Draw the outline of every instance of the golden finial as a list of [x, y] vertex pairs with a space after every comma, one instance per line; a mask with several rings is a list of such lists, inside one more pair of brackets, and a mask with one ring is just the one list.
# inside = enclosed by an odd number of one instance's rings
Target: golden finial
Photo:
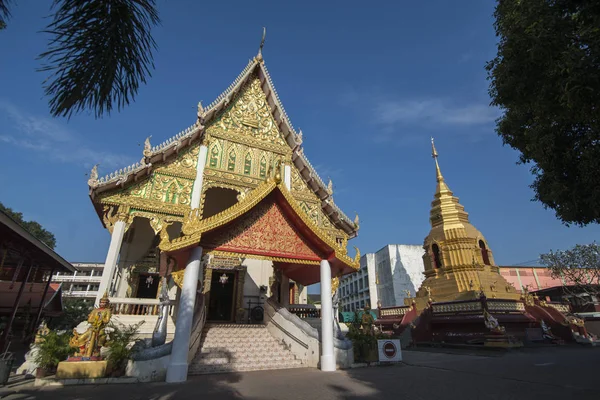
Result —
[[266, 36], [266, 27], [263, 27], [263, 33], [260, 46], [259, 45], [259, 50], [257, 55], [256, 58], [259, 62], [263, 60], [262, 53], [262, 49], [263, 49]]
[[356, 215], [354, 219], [354, 224], [357, 226], [359, 226], [359, 216], [357, 212]]
[[432, 157], [434, 158], [436, 166], [436, 176], [437, 182], [443, 182], [444, 180], [443, 176], [442, 176], [438, 162], [438, 154], [435, 147], [434, 143], [434, 139], [435, 138], [431, 137], [432, 151]]

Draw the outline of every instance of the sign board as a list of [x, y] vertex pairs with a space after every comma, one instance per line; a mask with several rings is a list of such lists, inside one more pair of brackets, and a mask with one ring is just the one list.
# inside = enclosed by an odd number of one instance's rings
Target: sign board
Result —
[[378, 340], [378, 346], [379, 362], [398, 362], [402, 361], [400, 339], [387, 339], [385, 340]]

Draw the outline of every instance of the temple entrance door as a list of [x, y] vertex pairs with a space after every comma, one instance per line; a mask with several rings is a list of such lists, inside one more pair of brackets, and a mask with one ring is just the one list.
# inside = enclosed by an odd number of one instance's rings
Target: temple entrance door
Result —
[[207, 319], [213, 321], [219, 321], [228, 322], [232, 321], [234, 317], [235, 293], [235, 286], [237, 279], [237, 271], [213, 269], [212, 274]]
[[156, 298], [158, 293], [158, 289], [160, 278], [158, 274], [150, 274], [140, 273], [138, 277], [138, 282], [136, 298]]

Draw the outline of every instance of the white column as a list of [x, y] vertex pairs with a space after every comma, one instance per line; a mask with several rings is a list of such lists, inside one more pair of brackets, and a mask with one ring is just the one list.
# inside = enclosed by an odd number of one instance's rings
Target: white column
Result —
[[285, 165], [284, 168], [284, 183], [289, 192], [290, 189], [291, 191], [291, 184], [292, 180], [291, 173], [291, 166], [289, 165]]
[[203, 180], [203, 174], [206, 163], [207, 158], [208, 150], [207, 146], [201, 144], [199, 151], [197, 166], [196, 176], [193, 187], [191, 201], [191, 209], [199, 208], [201, 199], [202, 188]]
[[126, 223], [119, 219], [114, 225], [110, 243], [98, 291], [95, 303], [97, 307], [99, 305], [99, 301], [107, 290], [110, 288], [111, 283], [119, 255], [124, 234], [126, 230]]
[[192, 326], [198, 281], [200, 274], [201, 267], [202, 247], [198, 246], [192, 250], [189, 260], [184, 273], [181, 293], [179, 301], [176, 328], [172, 348], [170, 360], [167, 370], [166, 382], [181, 382], [186, 381], [188, 372], [188, 358], [190, 338]]
[[334, 354], [333, 341], [333, 316], [331, 290], [331, 270], [329, 262], [326, 260], [322, 260], [320, 264], [320, 276], [321, 298], [321, 347], [322, 349], [320, 362], [322, 371], [336, 371], [336, 362]]

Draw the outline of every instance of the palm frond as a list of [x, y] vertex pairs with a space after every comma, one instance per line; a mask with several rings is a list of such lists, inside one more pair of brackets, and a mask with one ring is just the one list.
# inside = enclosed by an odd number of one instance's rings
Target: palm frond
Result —
[[11, 15], [9, 7], [11, 0], [0, 0], [0, 30], [6, 28], [6, 22], [10, 17]]
[[160, 23], [154, 0], [55, 0], [53, 4], [55, 11], [52, 22], [44, 31], [51, 35], [48, 50], [39, 56], [45, 63], [40, 70], [52, 72], [44, 82], [45, 94], [50, 97], [50, 111], [53, 116], [65, 116], [69, 118], [73, 115], [84, 110], [93, 110], [97, 118], [109, 113], [115, 108], [119, 111], [126, 105], [133, 101], [141, 83], [146, 83], [154, 67], [152, 51], [156, 49], [156, 44], [150, 33], [152, 27]]

